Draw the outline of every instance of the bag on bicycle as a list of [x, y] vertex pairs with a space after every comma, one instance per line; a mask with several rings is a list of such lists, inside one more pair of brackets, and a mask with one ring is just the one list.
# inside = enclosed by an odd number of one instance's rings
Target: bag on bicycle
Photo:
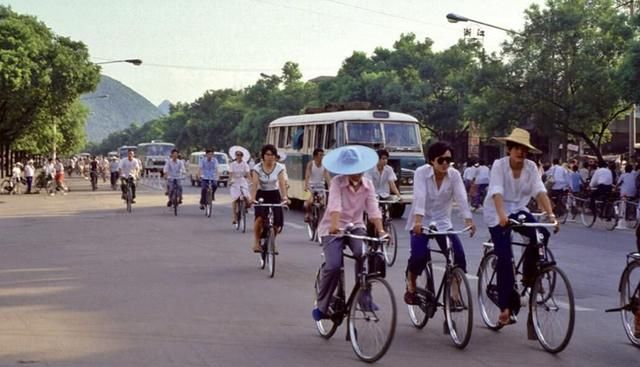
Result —
[[386, 276], [386, 262], [383, 254], [379, 252], [370, 253], [368, 257], [368, 274], [376, 274], [383, 278]]

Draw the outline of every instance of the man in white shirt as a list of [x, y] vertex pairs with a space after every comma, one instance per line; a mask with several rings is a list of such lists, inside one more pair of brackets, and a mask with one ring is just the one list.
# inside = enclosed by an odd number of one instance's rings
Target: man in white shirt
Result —
[[471, 184], [479, 163], [476, 162], [475, 164], [471, 164], [464, 169], [462, 178], [467, 192], [470, 192], [471, 188]]
[[611, 171], [608, 167], [607, 162], [603, 161], [598, 162], [598, 167], [593, 174], [590, 183], [590, 189], [592, 190], [590, 204], [591, 211], [595, 213], [595, 200], [606, 200], [608, 196], [612, 191], [613, 179], [613, 175]]
[[377, 152], [379, 159], [375, 167], [374, 167], [365, 173], [365, 177], [369, 178], [374, 183], [376, 194], [381, 198], [385, 198], [389, 197], [391, 191], [400, 198], [400, 193], [394, 181], [397, 181], [397, 177], [394, 172], [391, 166], [387, 164], [389, 157], [388, 151], [384, 149], [379, 149]]
[[473, 188], [474, 195], [473, 196], [472, 207], [475, 209], [479, 208], [482, 205], [490, 179], [489, 175], [490, 171], [483, 160], [480, 160], [477, 164], [473, 175], [471, 184]]
[[545, 172], [546, 178], [553, 177], [553, 183], [549, 195], [554, 207], [554, 213], [558, 216], [564, 215], [564, 208], [561, 199], [565, 192], [570, 189], [570, 181], [569, 172], [562, 166], [561, 166], [558, 158], [554, 158], [552, 166]]
[[[178, 159], [178, 150], [174, 148], [171, 152], [171, 157], [166, 163], [163, 169], [164, 176], [167, 180], [168, 193], [171, 193], [175, 184], [178, 194], [178, 200], [179, 204], [182, 204], [182, 180], [184, 177], [186, 170], [183, 161]], [[171, 200], [170, 196], [167, 203], [167, 207], [171, 206]]]
[[35, 173], [35, 169], [33, 165], [33, 160], [29, 160], [26, 165], [24, 171], [24, 173], [27, 185], [27, 194], [31, 194], [33, 179]]
[[136, 178], [141, 168], [138, 159], [134, 158], [134, 150], [129, 150], [127, 154], [127, 158], [120, 161], [118, 170], [119, 174], [122, 179], [121, 183], [122, 197], [124, 199], [126, 199], [127, 181], [128, 178], [132, 178], [132, 203], [135, 203], [136, 191]]
[[325, 194], [324, 190], [326, 184], [328, 188], [331, 180], [329, 173], [322, 164], [322, 160], [324, 156], [324, 150], [321, 148], [316, 148], [313, 152], [313, 158], [307, 165], [305, 171], [304, 187], [305, 191], [311, 192], [311, 194], [304, 204], [305, 214], [304, 222], [309, 222], [311, 209], [314, 198], [314, 193], [317, 192], [320, 197], [322, 202], [324, 202]]

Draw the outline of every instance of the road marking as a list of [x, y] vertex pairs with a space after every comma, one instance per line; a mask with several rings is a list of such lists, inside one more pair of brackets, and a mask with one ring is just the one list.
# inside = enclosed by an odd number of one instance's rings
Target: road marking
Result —
[[289, 226], [296, 229], [305, 229], [305, 226], [301, 225], [295, 223], [285, 222], [285, 225]]

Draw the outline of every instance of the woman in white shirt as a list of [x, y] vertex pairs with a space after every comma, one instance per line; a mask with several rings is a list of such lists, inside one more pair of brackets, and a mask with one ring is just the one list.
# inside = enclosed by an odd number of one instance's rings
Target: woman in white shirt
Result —
[[[508, 137], [494, 139], [506, 143], [508, 156], [495, 161], [492, 166], [488, 190], [484, 203], [484, 220], [488, 226], [494, 246], [494, 250], [498, 258], [496, 267], [498, 292], [498, 305], [501, 311], [498, 322], [500, 327], [516, 322], [515, 314], [519, 311], [520, 303], [519, 296], [514, 295], [514, 274], [512, 264], [511, 230], [508, 226], [509, 217], [514, 219], [523, 214], [528, 222], [537, 222], [528, 210], [527, 205], [531, 197], [536, 198], [539, 206], [547, 213], [553, 213], [550, 202], [536, 164], [526, 158], [528, 151], [539, 153], [541, 152], [531, 145], [529, 134], [526, 130], [515, 128]], [[537, 250], [531, 245], [525, 251], [523, 269], [523, 284], [531, 285], [536, 262], [538, 258]], [[514, 230], [526, 237], [533, 243], [537, 243], [537, 237], [533, 228], [515, 228]], [[548, 240], [549, 232], [542, 227], [539, 232], [543, 233], [543, 242]], [[555, 221], [555, 215], [549, 214], [550, 219]]]
[[249, 198], [249, 187], [248, 182], [250, 170], [249, 166], [247, 162], [249, 159], [249, 152], [244, 148], [240, 146], [232, 146], [229, 151], [230, 156], [235, 157], [229, 166], [231, 183], [230, 188], [230, 195], [232, 199], [232, 223], [235, 224], [237, 220], [236, 215], [237, 205], [236, 201], [241, 197], [243, 197], [248, 207], [249, 204], [248, 200]]
[[[430, 237], [422, 232], [422, 227], [435, 223], [438, 231], [446, 231], [452, 229], [451, 217], [452, 203], [455, 201], [465, 221], [465, 225], [471, 227], [471, 233], [475, 233], [475, 226], [473, 222], [467, 199], [467, 193], [460, 173], [454, 168], [449, 166], [452, 159], [452, 150], [449, 144], [444, 142], [437, 142], [429, 147], [427, 154], [430, 163], [420, 167], [415, 171], [413, 190], [414, 201], [406, 225], [406, 229], [410, 230], [411, 252], [407, 268], [407, 288], [404, 297], [405, 303], [414, 305], [419, 303], [416, 294], [416, 279], [424, 270], [430, 258], [430, 253], [428, 244]], [[453, 252], [454, 263], [459, 266], [466, 272], [466, 262], [462, 243], [456, 234], [448, 235], [450, 239]], [[445, 251], [446, 241], [445, 236], [435, 236], [436, 241], [441, 249]]]

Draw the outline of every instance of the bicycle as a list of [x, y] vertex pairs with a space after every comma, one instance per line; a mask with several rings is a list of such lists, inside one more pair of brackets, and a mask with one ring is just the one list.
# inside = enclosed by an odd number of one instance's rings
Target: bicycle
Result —
[[390, 214], [390, 206], [400, 201], [399, 198], [385, 198], [379, 197], [379, 206], [382, 214], [383, 228], [389, 235], [389, 240], [383, 245], [383, 250], [387, 266], [391, 267], [395, 262], [397, 255], [397, 232], [395, 227], [392, 222], [392, 217]]
[[169, 201], [174, 212], [174, 216], [177, 216], [178, 210], [178, 206], [180, 203], [180, 199], [182, 195], [182, 188], [177, 182], [183, 178], [175, 178], [173, 179], [168, 179], [167, 183], [172, 182], [171, 189], [169, 192]]
[[133, 212], [132, 211], [133, 193], [133, 182], [134, 178], [131, 176], [127, 177], [122, 177], [123, 184], [126, 185], [126, 188], [124, 196], [126, 207], [126, 211], [129, 213]]
[[620, 307], [606, 310], [604, 312], [621, 312], [621, 319], [626, 335], [633, 345], [640, 347], [640, 327], [636, 326], [635, 321], [635, 315], [640, 314], [640, 252], [627, 253], [627, 264], [621, 276], [618, 289], [620, 294]]
[[[445, 251], [428, 249], [432, 252], [440, 253], [444, 255], [446, 262], [444, 273], [436, 295], [434, 284], [433, 268], [430, 260], [425, 268], [418, 276], [416, 283], [416, 297], [419, 303], [415, 305], [408, 305], [409, 318], [416, 328], [421, 329], [427, 324], [429, 319], [433, 318], [438, 308], [443, 306], [445, 319], [443, 327], [445, 333], [449, 334], [455, 346], [461, 349], [465, 348], [470, 339], [473, 325], [473, 304], [470, 287], [464, 270], [453, 263], [451, 259], [452, 250], [449, 235], [456, 234], [461, 234], [471, 229], [471, 226], [457, 231], [437, 231], [434, 224], [423, 228], [424, 233], [428, 236], [446, 236], [446, 246]], [[444, 299], [441, 303], [441, 295]]]
[[326, 201], [328, 190], [324, 190], [324, 184], [320, 185], [311, 185], [310, 190], [313, 196], [313, 199], [311, 204], [310, 213], [309, 219], [307, 223], [307, 228], [309, 239], [314, 242], [319, 242], [319, 237], [317, 231], [319, 223], [322, 218], [326, 205]]
[[617, 200], [617, 193], [613, 191], [604, 197], [604, 201], [600, 199], [595, 199], [595, 211], [591, 206], [591, 201], [587, 200], [583, 203], [583, 207], [581, 211], [581, 218], [582, 222], [587, 228], [591, 228], [594, 224], [597, 217], [607, 222], [606, 229], [611, 230], [616, 229], [619, 220], [618, 213], [616, 213], [617, 206], [615, 204]]
[[247, 212], [245, 195], [240, 188], [241, 192], [240, 197], [236, 198], [235, 204], [236, 212], [234, 213], [234, 217], [236, 222], [234, 227], [239, 231], [241, 227], [244, 234], [246, 230], [246, 216]]
[[[331, 298], [328, 311], [330, 318], [316, 321], [315, 325], [318, 332], [325, 339], [331, 338], [346, 316], [347, 320], [347, 331], [346, 338], [350, 343], [355, 353], [361, 360], [371, 363], [376, 361], [384, 355], [390, 346], [394, 336], [396, 324], [396, 308], [395, 297], [391, 287], [384, 278], [386, 274], [386, 265], [381, 247], [383, 242], [389, 239], [356, 235], [351, 233], [351, 225], [345, 229], [341, 229], [340, 236], [362, 240], [362, 248], [363, 258], [359, 260], [343, 251], [342, 263], [338, 285]], [[344, 257], [359, 261], [362, 265], [348, 299], [346, 298], [345, 287]], [[314, 307], [317, 307], [317, 300], [320, 277], [325, 263], [323, 262], [317, 272], [314, 288], [315, 292]]]
[[625, 196], [624, 195], [621, 199], [614, 202], [614, 212], [617, 216], [618, 221], [619, 223], [619, 219], [624, 218], [624, 222], [627, 228], [632, 229], [637, 228], [640, 220], [640, 207], [637, 202]]
[[273, 278], [275, 274], [276, 262], [276, 254], [275, 245], [276, 229], [274, 223], [274, 216], [273, 207], [287, 207], [286, 202], [278, 204], [265, 204], [261, 198], [260, 200], [254, 203], [254, 207], [264, 207], [268, 209], [267, 220], [263, 222], [263, 227], [260, 242], [261, 251], [259, 254], [259, 266], [261, 270], [267, 267], [270, 278]]
[[211, 217], [212, 213], [213, 191], [213, 180], [207, 180], [207, 189], [205, 199], [205, 208], [204, 212], [205, 216], [210, 217]]
[[[526, 223], [523, 215], [518, 220], [510, 219], [508, 224], [511, 228], [520, 227], [534, 228], [538, 239], [536, 247], [539, 257], [535, 267], [535, 279], [532, 286], [522, 283], [524, 255], [524, 250], [517, 264], [512, 260], [516, 280], [514, 290], [521, 298], [528, 296], [529, 313], [527, 323], [529, 339], [537, 339], [543, 348], [550, 353], [557, 353], [563, 350], [568, 344], [572, 336], [575, 319], [575, 303], [571, 285], [566, 275], [557, 265], [547, 243], [543, 241], [539, 228], [550, 227], [555, 227], [556, 223]], [[502, 327], [497, 321], [501, 311], [498, 305], [498, 293], [496, 267], [497, 257], [493, 248], [493, 242], [483, 242], [484, 254], [481, 260], [478, 271], [478, 302], [482, 319], [486, 326], [493, 330], [498, 330]], [[511, 244], [526, 248], [532, 245], [526, 241], [517, 242], [512, 239]], [[561, 316], [566, 316], [567, 320], [563, 320]]]

